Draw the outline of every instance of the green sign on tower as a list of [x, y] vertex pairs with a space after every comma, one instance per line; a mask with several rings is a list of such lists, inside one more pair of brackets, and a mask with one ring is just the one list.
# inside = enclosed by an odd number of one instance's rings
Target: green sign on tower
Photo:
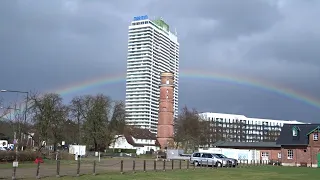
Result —
[[153, 22], [159, 26], [164, 30], [168, 32], [169, 32], [169, 25], [166, 23], [161, 19], [155, 19]]

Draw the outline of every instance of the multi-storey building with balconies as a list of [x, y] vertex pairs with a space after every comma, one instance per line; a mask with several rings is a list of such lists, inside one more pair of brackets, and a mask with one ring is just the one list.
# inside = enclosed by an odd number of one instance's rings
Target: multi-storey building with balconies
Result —
[[303, 122], [282, 120], [263, 119], [255, 118], [249, 118], [243, 115], [227, 114], [206, 112], [199, 114], [201, 119], [206, 123], [208, 123], [208, 145], [212, 144], [218, 141], [248, 142], [275, 142], [280, 135], [281, 127], [285, 124], [304, 124]]
[[126, 114], [127, 112], [126, 122], [130, 125], [134, 125], [137, 127], [143, 127], [149, 129], [152, 133], [157, 133], [158, 113], [159, 109], [160, 81], [160, 74], [163, 72], [173, 72], [174, 76], [174, 116], [176, 117], [178, 113], [178, 93], [179, 89], [178, 85], [179, 79], [179, 45], [176, 33], [175, 34], [170, 31], [169, 26], [161, 18], [157, 19], [149, 19], [148, 16], [139, 16], [134, 18], [129, 27], [128, 48], [127, 68], [126, 87]]

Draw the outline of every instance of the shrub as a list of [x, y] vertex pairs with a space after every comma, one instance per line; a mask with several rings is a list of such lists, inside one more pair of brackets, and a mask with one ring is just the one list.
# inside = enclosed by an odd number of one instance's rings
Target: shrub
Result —
[[113, 151], [111, 152], [116, 153], [136, 153], [136, 149], [115, 149], [117, 148], [111, 150]]
[[15, 152], [11, 151], [0, 151], [0, 162], [10, 162], [14, 161], [16, 156], [15, 157]]
[[75, 158], [76, 157], [72, 154], [68, 154], [70, 153], [64, 151], [59, 153], [61, 161], [62, 160], [74, 160]]
[[74, 155], [70, 154], [66, 151], [59, 151], [55, 152], [51, 151], [48, 153], [43, 153], [43, 156], [45, 159], [54, 160], [56, 159], [57, 152], [58, 154], [57, 158], [61, 160], [74, 160], [75, 156], [74, 158]]
[[[36, 158], [38, 154], [36, 152], [28, 151], [22, 151], [24, 152], [19, 152], [17, 153], [18, 159], [18, 161], [22, 162], [25, 161], [34, 161]], [[16, 152], [12, 151], [0, 151], [0, 162], [13, 162], [16, 158]]]
[[18, 160], [21, 161], [34, 161], [37, 157], [39, 154], [37, 152], [29, 151], [22, 151], [24, 152], [19, 152], [18, 155]]

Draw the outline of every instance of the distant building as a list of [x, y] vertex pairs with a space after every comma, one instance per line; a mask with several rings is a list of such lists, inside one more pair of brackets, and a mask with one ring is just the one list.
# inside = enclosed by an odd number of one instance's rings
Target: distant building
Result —
[[199, 115], [204, 122], [208, 123], [208, 127], [207, 131], [209, 135], [208, 136], [208, 146], [213, 146], [211, 145], [218, 141], [243, 142], [275, 142], [280, 135], [281, 127], [285, 124], [304, 124], [306, 123], [296, 121], [276, 120], [269, 119], [249, 118], [243, 115], [227, 114], [206, 112], [204, 113], [200, 113]]
[[147, 129], [144, 129], [131, 127], [126, 130], [124, 134], [118, 135], [115, 136], [115, 141], [108, 147], [111, 149], [119, 149], [126, 150], [124, 149], [136, 150], [136, 155], [144, 154], [149, 151], [156, 151], [160, 149], [160, 146], [158, 142], [154, 133], [151, 133], [151, 131]]
[[[227, 150], [227, 151], [231, 149], [244, 150], [248, 150], [251, 152], [250, 156], [255, 158], [253, 158], [253, 159], [265, 161], [277, 161], [281, 160], [281, 146], [277, 144], [275, 143], [277, 142], [233, 142], [219, 141], [213, 144], [216, 150], [217, 148], [221, 148], [221, 150]], [[249, 157], [243, 159], [243, 160], [247, 160], [250, 158]], [[210, 149], [210, 148], [208, 148], [206, 149]], [[238, 159], [240, 159], [239, 156]]]
[[176, 33], [171, 32], [168, 24], [160, 18], [150, 18], [147, 16], [138, 16], [140, 17], [135, 17], [129, 26], [128, 39], [127, 75], [126, 80], [126, 114], [127, 112], [126, 122], [130, 125], [147, 128], [153, 133], [157, 133], [160, 88], [159, 90], [160, 80], [160, 74], [163, 72], [174, 72], [174, 115], [177, 116], [178, 112], [178, 105], [179, 57], [179, 45]]

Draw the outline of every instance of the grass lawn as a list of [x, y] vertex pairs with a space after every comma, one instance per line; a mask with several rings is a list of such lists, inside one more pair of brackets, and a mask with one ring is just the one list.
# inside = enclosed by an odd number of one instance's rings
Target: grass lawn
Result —
[[[248, 167], [242, 168], [220, 169], [212, 169], [180, 170], [171, 171], [163, 172], [139, 172], [135, 174], [130, 173], [126, 173], [122, 175], [119, 173], [106, 174], [96, 175], [98, 176], [87, 175], [79, 177], [63, 177], [59, 179], [66, 180], [76, 179], [81, 180], [125, 180], [129, 179], [134, 180], [187, 180], [191, 179], [208, 180], [215, 180], [299, 180], [303, 179], [310, 180], [314, 180], [319, 179], [320, 175], [320, 169], [314, 168], [282, 167], [272, 166], [266, 167]], [[51, 178], [45, 178], [46, 180], [57, 179], [55, 176]]]

